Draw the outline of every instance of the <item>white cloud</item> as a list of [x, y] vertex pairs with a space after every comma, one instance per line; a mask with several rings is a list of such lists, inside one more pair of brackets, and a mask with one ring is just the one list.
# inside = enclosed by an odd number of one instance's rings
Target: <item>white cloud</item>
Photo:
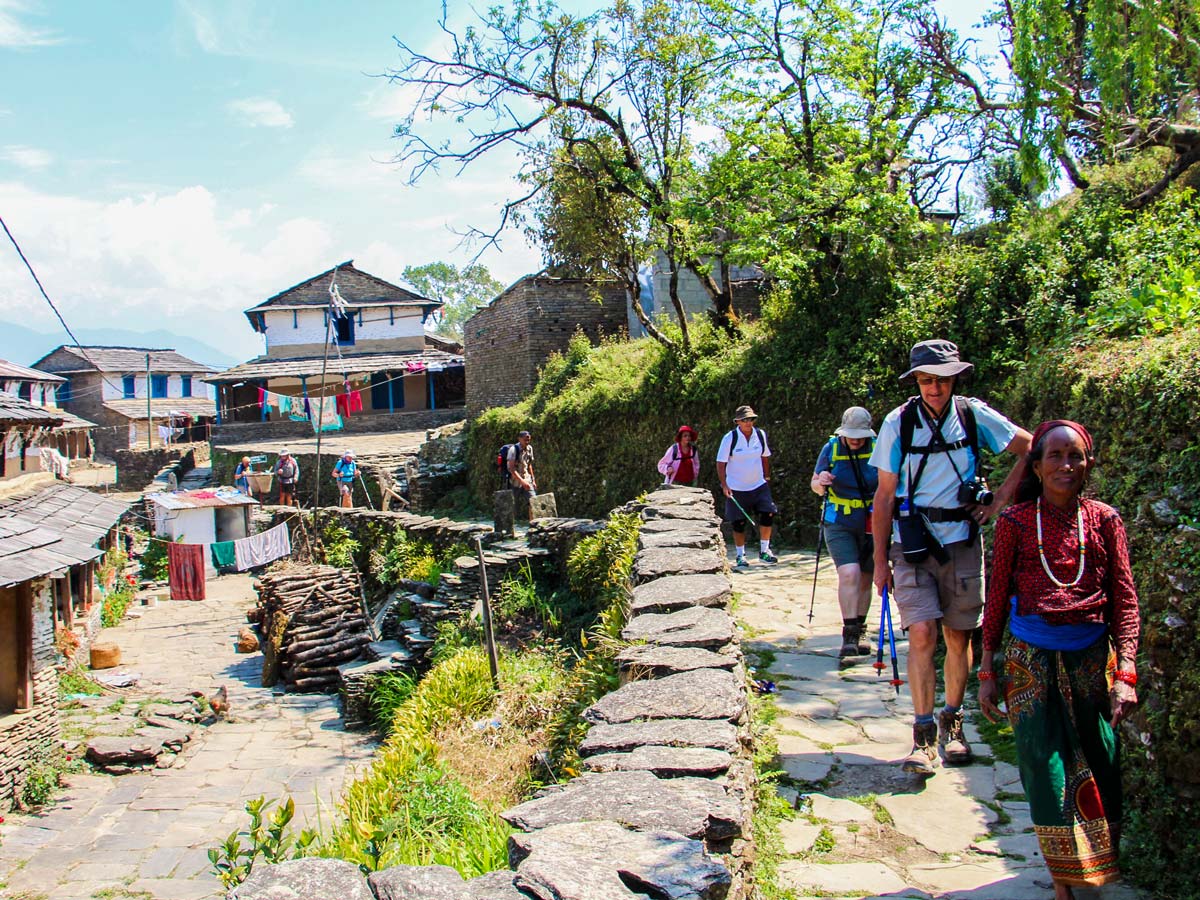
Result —
[[[205, 187], [193, 186], [171, 193], [130, 196], [111, 203], [42, 193], [15, 182], [0, 183], [0, 210], [69, 323], [80, 327], [122, 325], [137, 330], [159, 328], [190, 333], [237, 356], [249, 357], [259, 351], [259, 341], [241, 316], [241, 311], [341, 259], [333, 231], [322, 221], [301, 217], [277, 221], [264, 210], [230, 209]], [[12, 287], [0, 293], [0, 318], [48, 328], [51, 315], [15, 254], [0, 255], [0, 282]]]
[[278, 101], [267, 98], [246, 98], [229, 102], [228, 110], [241, 119], [244, 124], [254, 127], [291, 128], [295, 122], [292, 116]]
[[379, 76], [376, 84], [366, 92], [357, 105], [369, 118], [388, 121], [393, 124], [399, 123], [412, 114], [421, 95], [422, 89], [417, 85], [393, 82], [384, 76]]
[[22, 15], [30, 10], [30, 6], [21, 0], [0, 0], [0, 48], [21, 49], [29, 49], [62, 43], [64, 39], [53, 32], [35, 28], [19, 20]]
[[53, 157], [47, 152], [36, 148], [20, 145], [8, 145], [0, 149], [0, 158], [27, 170], [40, 170], [49, 167], [53, 161]]

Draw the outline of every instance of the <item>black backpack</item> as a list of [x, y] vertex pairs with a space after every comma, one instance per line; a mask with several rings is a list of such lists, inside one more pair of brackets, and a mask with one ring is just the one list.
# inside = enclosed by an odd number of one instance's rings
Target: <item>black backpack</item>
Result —
[[[730, 452], [731, 456], [737, 445], [738, 439], [741, 433], [740, 428], [735, 428], [730, 433], [731, 437]], [[766, 450], [767, 444], [763, 432], [759, 427], [754, 427], [753, 431], [757, 436], [762, 447]], [[746, 438], [748, 444], [750, 438]]]
[[496, 463], [497, 467], [497, 474], [502, 485], [506, 485], [509, 481], [508, 460], [508, 455], [514, 444], [505, 444], [500, 447], [497, 453]]

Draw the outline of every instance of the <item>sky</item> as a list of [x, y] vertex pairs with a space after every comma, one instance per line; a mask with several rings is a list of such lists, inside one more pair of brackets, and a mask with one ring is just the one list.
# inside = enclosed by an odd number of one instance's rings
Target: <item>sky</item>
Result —
[[[460, 175], [451, 169], [411, 187], [393, 157], [400, 148], [391, 131], [406, 109], [407, 93], [382, 76], [400, 61], [394, 34], [420, 50], [441, 48], [441, 0], [352, 0], [0, 0], [0, 215], [24, 249], [50, 295], [72, 327], [122, 326], [136, 331], [162, 329], [197, 337], [243, 360], [262, 352], [262, 339], [252, 331], [241, 311], [344, 260], [387, 280], [398, 282], [405, 267], [438, 260], [464, 265], [476, 255], [456, 234], [472, 226], [492, 229], [504, 199], [519, 195], [513, 179], [518, 163], [510, 154], [488, 158]], [[10, 245], [0, 242], [0, 320], [48, 332], [60, 327]], [[541, 267], [540, 254], [517, 232], [479, 258], [505, 284]], [[981, 16], [983, 0], [945, 0], [937, 5], [963, 28]], [[471, 19], [469, 4], [448, 0], [451, 24]], [[590, 8], [586, 0], [571, 0], [571, 8]]]

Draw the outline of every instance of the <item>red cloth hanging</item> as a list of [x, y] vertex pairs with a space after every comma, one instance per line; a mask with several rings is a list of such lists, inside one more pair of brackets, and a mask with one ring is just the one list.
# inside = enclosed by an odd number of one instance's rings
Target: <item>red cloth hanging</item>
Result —
[[349, 394], [338, 394], [336, 397], [336, 410], [338, 414], [344, 417], [348, 417], [350, 412], [349, 407]]
[[349, 412], [363, 412], [363, 403], [361, 391], [355, 390], [348, 393], [348, 408]]
[[205, 600], [205, 574], [204, 545], [171, 542], [167, 544], [168, 558], [168, 573], [170, 596], [172, 600]]

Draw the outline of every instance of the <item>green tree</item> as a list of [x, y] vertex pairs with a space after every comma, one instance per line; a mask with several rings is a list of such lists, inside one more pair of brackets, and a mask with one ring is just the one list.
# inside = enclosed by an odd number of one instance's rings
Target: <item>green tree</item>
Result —
[[401, 277], [419, 293], [444, 304], [435, 328], [436, 333], [458, 339], [462, 339], [464, 322], [473, 315], [477, 308], [488, 303], [503, 290], [504, 285], [492, 276], [487, 268], [481, 264], [468, 265], [459, 270], [454, 264], [440, 261], [405, 268]]

